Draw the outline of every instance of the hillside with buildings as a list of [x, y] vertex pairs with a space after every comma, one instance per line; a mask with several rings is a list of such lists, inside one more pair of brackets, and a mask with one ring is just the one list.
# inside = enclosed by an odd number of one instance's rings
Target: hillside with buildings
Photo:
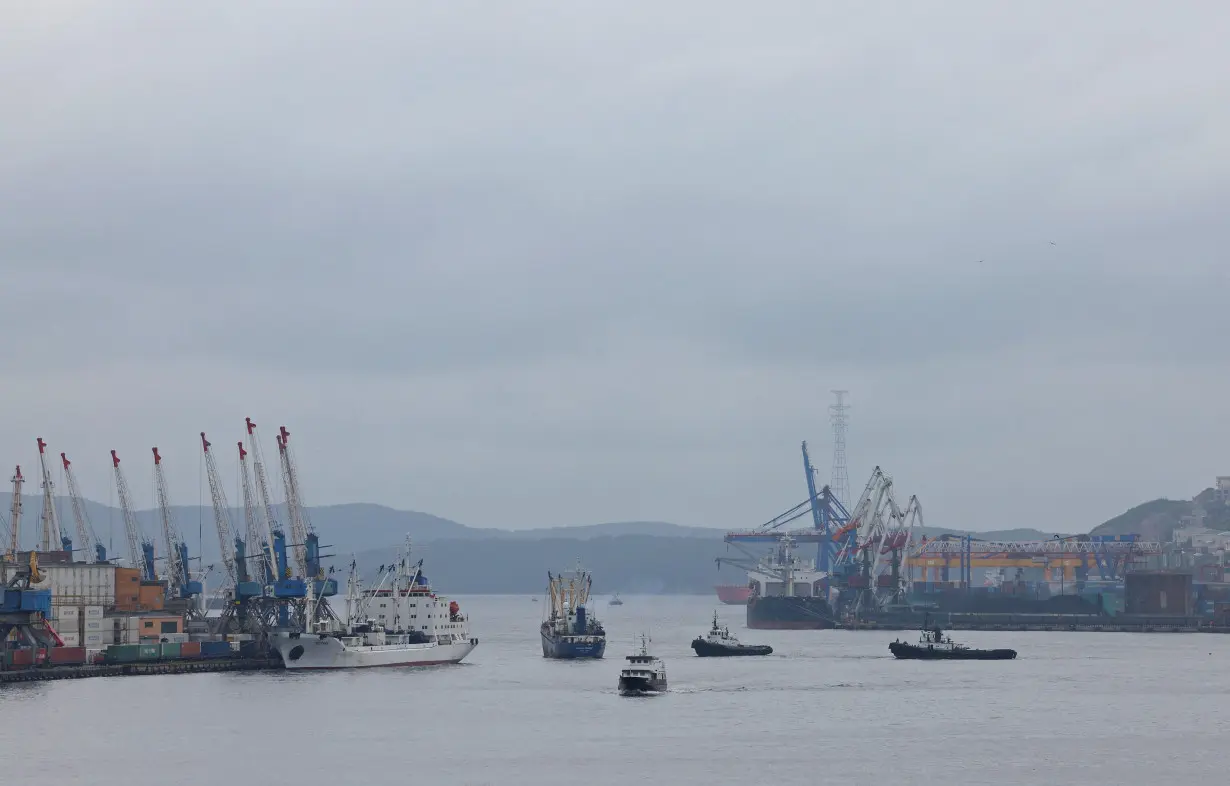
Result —
[[1091, 531], [1093, 535], [1139, 534], [1143, 540], [1186, 543], [1194, 539], [1220, 543], [1230, 532], [1230, 476], [1218, 476], [1213, 487], [1206, 489], [1189, 500], [1156, 499], [1137, 506], [1105, 522]]

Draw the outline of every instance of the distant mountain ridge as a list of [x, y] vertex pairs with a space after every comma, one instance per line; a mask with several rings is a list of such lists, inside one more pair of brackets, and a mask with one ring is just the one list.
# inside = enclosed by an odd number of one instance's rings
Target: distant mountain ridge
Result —
[[[744, 583], [747, 575], [728, 566], [718, 569], [715, 557], [736, 555], [722, 540], [725, 530], [652, 521], [618, 522], [521, 530], [473, 527], [423, 512], [398, 510], [378, 504], [352, 503], [308, 508], [308, 515], [320, 535], [326, 564], [343, 571], [353, 554], [365, 574], [394, 559], [399, 545], [410, 535], [417, 555], [424, 558], [426, 571], [445, 593], [539, 593], [546, 584], [546, 572], [567, 569], [579, 559], [594, 574], [596, 587], [602, 592], [710, 592], [715, 583]], [[212, 507], [178, 506], [171, 511], [194, 559], [207, 566], [218, 563], [219, 547]], [[123, 561], [129, 556], [122, 516], [116, 508], [86, 500], [86, 510], [96, 532], [113, 558]], [[21, 524], [23, 547], [33, 546], [40, 530], [41, 498], [26, 496]], [[1053, 538], [1057, 534], [1028, 528], [971, 533], [980, 540], [1036, 540]], [[159, 556], [164, 552], [161, 525], [156, 511], [145, 509], [136, 513], [143, 535], [153, 540]], [[68, 499], [56, 500], [62, 530], [76, 540], [75, 524]], [[246, 529], [243, 509], [229, 509], [232, 530], [240, 534]], [[928, 526], [921, 532], [928, 537], [962, 533], [949, 529]], [[0, 493], [0, 518], [9, 509], [10, 497]], [[274, 509], [279, 521], [286, 521], [284, 506]], [[1117, 518], [1102, 526], [1122, 524]]]

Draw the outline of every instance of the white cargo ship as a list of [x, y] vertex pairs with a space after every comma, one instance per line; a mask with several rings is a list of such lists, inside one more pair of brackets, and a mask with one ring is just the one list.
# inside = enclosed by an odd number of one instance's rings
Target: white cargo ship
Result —
[[376, 587], [363, 589], [353, 563], [346, 595], [346, 612], [344, 617], [316, 622], [312, 631], [276, 634], [272, 642], [288, 669], [327, 669], [404, 666], [420, 666], [459, 663], [479, 644], [470, 634], [468, 617], [460, 611], [459, 603], [435, 594], [422, 571], [422, 561], [409, 566], [409, 544], [407, 540], [406, 549], [396, 564], [382, 567]]

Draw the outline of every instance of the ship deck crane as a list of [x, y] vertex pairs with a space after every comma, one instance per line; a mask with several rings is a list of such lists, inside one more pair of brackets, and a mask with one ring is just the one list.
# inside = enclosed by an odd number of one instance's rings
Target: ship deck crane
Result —
[[[164, 540], [167, 550], [166, 570], [168, 579], [168, 591], [175, 598], [192, 601], [202, 595], [203, 589], [202, 581], [192, 579], [187, 544], [175, 524], [169, 499], [168, 486], [166, 480], [161, 456], [157, 447], [153, 447], [154, 472], [160, 519]], [[192, 604], [189, 611], [201, 611]]]
[[64, 472], [81, 549], [86, 553], [85, 561], [90, 561], [91, 557], [95, 563], [107, 563], [106, 547], [98, 537], [91, 522], [72, 467], [64, 452], [60, 454]]
[[155, 552], [153, 542], [143, 536], [132, 506], [130, 490], [116, 451], [112, 449], [111, 454], [116, 488], [128, 543], [131, 565], [141, 570], [143, 581], [157, 581], [155, 566]]

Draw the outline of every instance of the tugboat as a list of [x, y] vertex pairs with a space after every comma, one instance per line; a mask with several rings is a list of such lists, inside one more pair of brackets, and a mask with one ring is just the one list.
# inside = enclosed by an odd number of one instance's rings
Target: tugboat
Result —
[[699, 657], [718, 657], [768, 655], [773, 652], [772, 647], [765, 645], [755, 645], [743, 644], [723, 626], [719, 626], [716, 611], [715, 611], [711, 630], [704, 638], [698, 637], [692, 641], [691, 646]]
[[621, 672], [618, 683], [619, 693], [624, 696], [649, 695], [665, 692], [667, 688], [666, 668], [660, 659], [649, 654], [647, 644], [647, 639], [642, 633], [640, 653], [626, 656], [628, 664]]
[[944, 636], [939, 626], [931, 628], [924, 622], [919, 644], [915, 645], [907, 642], [895, 641], [889, 645], [890, 652], [898, 659], [939, 660], [1008, 660], [1016, 658], [1017, 652], [1011, 649], [994, 649], [990, 650], [974, 649], [954, 642], [948, 637]]
[[609, 605], [614, 606], [619, 606], [623, 605], [623, 601], [619, 598], [618, 593], [614, 593], [610, 601], [609, 600]]
[[571, 573], [556, 575], [548, 574], [549, 582], [550, 606], [547, 618], [540, 626], [543, 657], [553, 659], [601, 659], [604, 655], [606, 640], [604, 628], [600, 622], [588, 614], [587, 605], [593, 578], [578, 565]]

